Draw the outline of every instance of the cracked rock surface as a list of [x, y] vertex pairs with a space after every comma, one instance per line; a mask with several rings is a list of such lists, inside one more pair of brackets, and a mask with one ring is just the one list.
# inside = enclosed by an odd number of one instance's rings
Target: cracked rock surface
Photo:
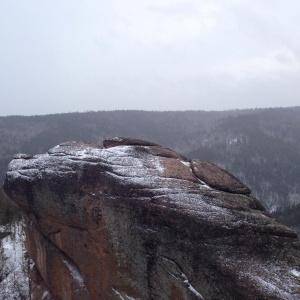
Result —
[[276, 222], [241, 182], [230, 174], [216, 166], [199, 160], [192, 161], [171, 150], [149, 142], [125, 138], [113, 138], [103, 142], [103, 146], [81, 142], [72, 142], [60, 144], [44, 154], [31, 157], [24, 154], [16, 155], [9, 165], [4, 187], [6, 192], [24, 210], [26, 217], [26, 247], [34, 265], [31, 271], [32, 287], [32, 300], [44, 299], [143, 300], [157, 300], [282, 299], [293, 300], [300, 299], [300, 243], [294, 231]]

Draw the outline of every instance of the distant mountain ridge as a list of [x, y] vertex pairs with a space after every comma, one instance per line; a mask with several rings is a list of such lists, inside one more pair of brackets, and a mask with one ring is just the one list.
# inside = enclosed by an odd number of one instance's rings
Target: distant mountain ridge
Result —
[[287, 108], [254, 109], [217, 112], [193, 111], [177, 111], [160, 112], [138, 111], [105, 111], [81, 113], [56, 114], [52, 115], [24, 117], [20, 116], [0, 117], [0, 174], [3, 181], [7, 165], [15, 153], [42, 153], [57, 144], [72, 140], [83, 140], [101, 143], [102, 140], [112, 136], [127, 136], [151, 141], [172, 149], [187, 156], [201, 159], [215, 163], [232, 173], [248, 185], [252, 191], [270, 211], [300, 203], [300, 171], [299, 167], [300, 161], [300, 107]]

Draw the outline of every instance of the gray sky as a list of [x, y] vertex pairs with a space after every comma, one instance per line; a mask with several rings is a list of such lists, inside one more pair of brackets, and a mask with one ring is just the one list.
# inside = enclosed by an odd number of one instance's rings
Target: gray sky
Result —
[[111, 0], [107, 1], [101, 0], [10, 0], [0, 2], [0, 96], [1, 102], [0, 115], [22, 114], [27, 115], [96, 110], [142, 109], [147, 110], [219, 110], [255, 107], [300, 106], [300, 0]]

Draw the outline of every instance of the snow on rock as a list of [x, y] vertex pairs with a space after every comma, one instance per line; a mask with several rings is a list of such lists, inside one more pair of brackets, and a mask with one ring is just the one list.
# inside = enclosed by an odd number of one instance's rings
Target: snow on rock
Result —
[[83, 285], [84, 284], [84, 280], [77, 267], [70, 262], [64, 259], [63, 261], [66, 266], [67, 266], [71, 273], [74, 279], [78, 284], [79, 282], [79, 285]]
[[[67, 294], [70, 300], [76, 299], [75, 294], [61, 287], [67, 286], [80, 287], [88, 299], [105, 299], [203, 299], [207, 300], [218, 299], [234, 300], [273, 299], [299, 300], [300, 243], [294, 231], [278, 223], [269, 215], [247, 187], [227, 172], [212, 164], [197, 160], [189, 160], [174, 151], [149, 142], [125, 138], [114, 138], [103, 142], [103, 148], [98, 145], [80, 142], [67, 142], [50, 149], [48, 153], [28, 158], [22, 155], [17, 156], [9, 165], [4, 188], [8, 195], [22, 207], [27, 217], [29, 254], [35, 264], [34, 269], [40, 270], [41, 280], [58, 299]], [[60, 280], [53, 279], [54, 272]]]
[[136, 298], [134, 298], [125, 294], [123, 295], [117, 290], [114, 288], [112, 288], [112, 290], [117, 296], [120, 300], [136, 300]]
[[300, 277], [300, 272], [294, 269], [290, 271], [294, 276], [299, 277]]
[[187, 285], [188, 289], [195, 295], [197, 299], [204, 300], [205, 300], [201, 294], [193, 287], [187, 277], [183, 272], [181, 275], [181, 276], [185, 285]]
[[20, 300], [24, 299], [28, 296], [29, 292], [29, 288], [28, 269], [29, 268], [28, 259], [26, 256], [26, 251], [24, 245], [25, 237], [24, 228], [23, 230], [24, 222], [20, 221], [6, 226], [0, 226], [0, 233], [8, 230], [12, 233], [0, 241], [0, 300]]

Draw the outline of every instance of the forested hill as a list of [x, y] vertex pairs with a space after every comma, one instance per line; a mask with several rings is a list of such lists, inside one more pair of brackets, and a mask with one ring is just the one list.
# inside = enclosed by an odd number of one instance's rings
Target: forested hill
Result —
[[20, 116], [0, 117], [0, 174], [3, 180], [9, 162], [13, 154], [21, 152], [31, 154], [42, 153], [59, 143], [72, 140], [82, 140], [100, 142], [104, 139], [115, 136], [124, 136], [152, 141], [175, 150], [190, 157], [197, 158], [213, 162], [233, 173], [249, 186], [267, 208], [272, 210], [283, 207], [287, 207], [294, 203], [300, 203], [300, 169], [300, 107], [288, 108], [243, 110], [216, 112], [192, 111], [174, 112], [122, 111], [75, 113], [25, 117]]

